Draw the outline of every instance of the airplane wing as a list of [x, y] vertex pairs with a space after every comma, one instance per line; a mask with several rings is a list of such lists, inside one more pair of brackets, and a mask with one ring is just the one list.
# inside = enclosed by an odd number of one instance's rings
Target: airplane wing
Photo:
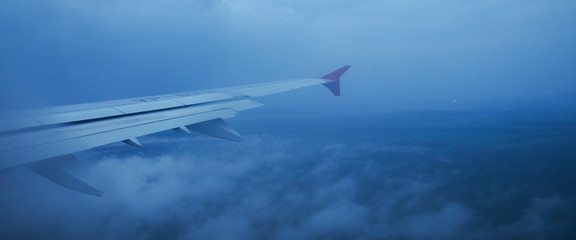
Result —
[[232, 118], [240, 111], [262, 106], [262, 104], [253, 100], [253, 98], [316, 85], [324, 85], [336, 96], [340, 96], [340, 77], [348, 70], [349, 66], [345, 66], [320, 78], [298, 79], [287, 80], [235, 87], [120, 100], [55, 107], [40, 110], [19, 112], [0, 119], [0, 169], [24, 165], [40, 175], [66, 188], [100, 197], [103, 193], [64, 170], [63, 162], [75, 161], [71, 154], [112, 143], [123, 142], [136, 147], [142, 147], [136, 138], [146, 135], [171, 129], [188, 135], [190, 129], [207, 135], [235, 141], [239, 141], [242, 137], [223, 120]]

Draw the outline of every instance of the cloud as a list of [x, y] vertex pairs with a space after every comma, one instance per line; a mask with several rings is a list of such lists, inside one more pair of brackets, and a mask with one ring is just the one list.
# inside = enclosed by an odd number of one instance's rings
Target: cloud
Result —
[[[183, 137], [166, 134], [141, 139], [146, 148], [132, 151], [124, 145], [113, 145], [78, 155], [89, 162], [93, 174], [106, 194], [101, 198], [95, 198], [61, 188], [23, 169], [4, 170], [0, 177], [0, 212], [1, 238], [32, 238], [41, 236], [46, 239], [74, 238], [89, 239], [296, 239], [385, 239], [473, 239], [566, 237], [571, 225], [561, 221], [571, 217], [573, 206], [571, 198], [560, 195], [541, 197], [517, 188], [495, 188], [489, 183], [454, 180], [453, 176], [486, 175], [492, 173], [460, 165], [457, 154], [448, 162], [439, 158], [444, 151], [410, 142], [396, 141], [385, 144], [378, 140], [363, 141], [327, 136], [301, 137], [301, 133], [279, 134], [271, 130], [268, 134], [247, 134], [243, 143], [233, 143], [199, 137]], [[526, 196], [527, 203], [516, 206], [515, 196]], [[485, 209], [497, 209], [505, 207], [510, 210], [493, 212]], [[476, 189], [483, 194], [471, 193], [470, 188]], [[502, 221], [503, 214], [512, 214]]]
[[412, 216], [404, 220], [404, 223], [400, 224], [404, 229], [404, 233], [409, 237], [415, 239], [436, 239], [440, 238], [445, 239], [457, 239], [464, 235], [465, 226], [473, 219], [473, 212], [469, 209], [457, 203], [446, 203], [440, 210], [433, 212]]
[[[41, 179], [21, 180], [33, 185], [27, 193], [34, 197], [18, 204], [29, 210], [6, 210], [1, 222], [11, 227], [1, 232], [3, 237], [33, 235], [42, 235], [48, 238], [68, 237], [90, 239], [114, 239], [121, 238], [142, 239], [171, 238], [194, 239], [249, 239], [268, 238], [277, 239], [343, 237], [347, 238], [376, 237], [373, 232], [388, 233], [391, 229], [382, 230], [396, 212], [394, 206], [405, 199], [418, 196], [431, 189], [409, 179], [387, 180], [382, 189], [369, 190], [369, 197], [377, 198], [367, 202], [360, 196], [358, 191], [365, 188], [359, 183], [366, 181], [363, 176], [342, 168], [342, 160], [358, 154], [359, 149], [341, 144], [329, 144], [322, 148], [314, 146], [304, 148], [295, 141], [287, 139], [275, 140], [266, 136], [252, 136], [240, 145], [208, 141], [201, 138], [181, 139], [177, 148], [186, 150], [164, 154], [140, 155], [124, 154], [99, 157], [91, 168], [105, 192], [102, 198], [93, 199], [46, 183]], [[406, 218], [406, 222], [449, 221], [449, 216], [463, 207], [448, 207], [431, 216], [414, 216]], [[17, 181], [3, 197], [4, 207], [16, 204], [18, 198], [26, 194], [17, 184], [25, 184]], [[154, 150], [154, 142], [163, 147], [165, 143], [174, 144], [164, 138], [142, 140]], [[23, 171], [2, 176], [7, 179], [17, 177], [35, 177]], [[32, 208], [38, 204], [52, 206], [48, 209]], [[458, 229], [459, 225], [451, 224], [454, 229], [446, 229], [443, 233]], [[398, 180], [409, 188], [397, 188]], [[23, 226], [38, 225], [35, 231]], [[228, 149], [218, 154], [212, 152], [217, 149]], [[413, 231], [411, 225], [407, 224], [406, 231]], [[422, 204], [421, 200], [416, 200], [415, 206]], [[364, 162], [356, 168], [364, 169]], [[74, 224], [66, 225], [73, 218]], [[299, 151], [288, 151], [299, 147]], [[345, 156], [338, 152], [349, 152]], [[45, 194], [52, 197], [40, 198]], [[383, 169], [373, 169], [373, 173]], [[9, 221], [13, 217], [20, 220]], [[29, 211], [34, 213], [22, 214]]]

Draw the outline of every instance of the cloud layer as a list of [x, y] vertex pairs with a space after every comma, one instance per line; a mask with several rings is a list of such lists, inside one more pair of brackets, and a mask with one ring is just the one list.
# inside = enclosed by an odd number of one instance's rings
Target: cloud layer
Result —
[[[474, 156], [474, 151], [461, 148], [478, 149], [479, 144], [461, 145], [483, 140], [485, 135], [498, 140], [513, 138], [509, 133], [494, 136], [491, 130], [469, 131], [468, 140], [457, 139], [454, 134], [433, 138], [427, 137], [430, 131], [451, 132], [441, 128], [394, 131], [375, 131], [382, 121], [367, 121], [364, 128], [359, 129], [353, 124], [334, 123], [323, 126], [310, 122], [295, 122], [291, 129], [282, 129], [263, 122], [242, 127], [248, 132], [244, 142], [237, 144], [202, 137], [182, 138], [169, 134], [146, 138], [141, 141], [148, 148], [133, 150], [123, 145], [104, 147], [80, 156], [90, 161], [92, 172], [105, 194], [101, 199], [87, 196], [61, 188], [22, 169], [14, 169], [1, 174], [2, 191], [0, 209], [2, 213], [0, 238], [23, 237], [101, 239], [380, 239], [479, 239], [512, 238], [537, 239], [571, 236], [569, 217], [574, 215], [574, 199], [570, 193], [563, 193], [560, 185], [540, 180], [523, 166], [528, 163], [538, 167], [539, 158], [514, 156], [516, 150], [486, 151], [508, 159], [491, 162], [482, 155]], [[343, 131], [332, 136], [302, 131], [310, 124], [320, 133], [339, 125]], [[505, 176], [533, 179], [510, 185], [514, 179]], [[500, 170], [511, 165], [516, 169], [501, 175]], [[556, 171], [557, 178], [569, 173]], [[261, 129], [269, 129], [264, 135]]]

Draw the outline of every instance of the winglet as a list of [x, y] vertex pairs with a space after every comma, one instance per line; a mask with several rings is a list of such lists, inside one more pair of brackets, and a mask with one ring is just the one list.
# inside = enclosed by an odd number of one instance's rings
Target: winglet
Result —
[[342, 67], [339, 69], [320, 78], [323, 79], [328, 80], [332, 80], [332, 82], [325, 83], [324, 85], [332, 92], [334, 96], [340, 96], [340, 78], [350, 67], [350, 65], [345, 65], [347, 66]]

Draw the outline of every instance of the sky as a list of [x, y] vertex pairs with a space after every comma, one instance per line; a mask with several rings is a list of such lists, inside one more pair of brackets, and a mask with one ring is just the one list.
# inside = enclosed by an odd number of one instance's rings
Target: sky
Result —
[[263, 0], [181, 1], [145, 1], [4, 1], [0, 14], [2, 38], [0, 42], [0, 107], [6, 110], [108, 100], [213, 88], [301, 77], [319, 77], [344, 65], [352, 65], [343, 82], [343, 97], [334, 100], [326, 91], [316, 89], [263, 99], [275, 106], [310, 108], [345, 106], [382, 111], [444, 109], [474, 107], [473, 103], [521, 97], [536, 98], [540, 96], [572, 96], [576, 88], [576, 31], [576, 3], [568, 0], [550, 1], [493, 0], [478, 2], [465, 2], [453, 0], [429, 1], [349, 1], [267, 1]]

